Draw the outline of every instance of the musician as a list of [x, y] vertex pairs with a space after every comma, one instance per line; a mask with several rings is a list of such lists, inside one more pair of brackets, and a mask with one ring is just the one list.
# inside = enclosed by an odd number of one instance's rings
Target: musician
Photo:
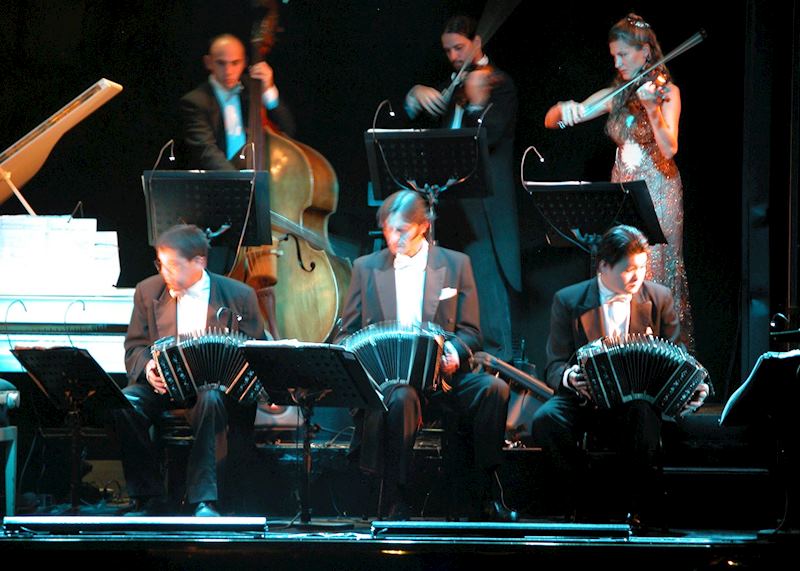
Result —
[[[254, 338], [264, 338], [264, 326], [254, 291], [243, 283], [206, 271], [208, 241], [203, 231], [192, 225], [178, 225], [164, 232], [156, 244], [158, 274], [145, 279], [136, 286], [133, 310], [124, 345], [129, 384], [123, 391], [134, 408], [115, 413], [115, 424], [121, 447], [124, 473], [135, 511], [155, 510], [163, 506], [164, 482], [156, 449], [149, 436], [149, 427], [160, 422], [164, 412], [173, 406], [165, 384], [150, 353], [150, 346], [159, 338], [200, 330], [211, 326], [226, 327], [229, 316], [240, 317], [238, 328], [240, 332]], [[187, 467], [187, 497], [197, 516], [219, 516], [216, 505], [218, 498], [218, 476], [225, 463], [229, 446], [241, 445], [252, 432], [255, 416], [255, 406], [234, 404], [219, 390], [199, 391], [195, 404], [185, 412], [194, 436]]]
[[184, 132], [183, 139], [189, 155], [188, 168], [208, 170], [235, 170], [247, 164], [238, 158], [247, 139], [247, 133], [250, 83], [254, 81], [261, 81], [262, 100], [269, 119], [282, 131], [291, 137], [294, 132], [294, 120], [288, 108], [280, 99], [272, 68], [265, 62], [259, 62], [249, 67], [249, 75], [244, 75], [246, 60], [244, 44], [232, 34], [224, 34], [211, 39], [208, 52], [203, 59], [205, 67], [210, 73], [208, 80], [184, 96], [180, 102], [180, 111]]
[[[392, 320], [408, 323], [434, 322], [451, 334], [445, 344], [441, 367], [448, 379], [444, 394], [437, 395], [442, 405], [453, 411], [458, 427], [447, 440], [445, 453], [455, 452], [456, 446], [470, 446], [475, 466], [462, 474], [477, 482], [473, 491], [477, 496], [473, 516], [506, 519], [516, 516], [492, 495], [496, 471], [500, 463], [509, 395], [507, 384], [491, 375], [470, 372], [470, 354], [480, 348], [479, 305], [470, 261], [467, 255], [428, 244], [426, 237], [431, 224], [425, 199], [413, 191], [399, 191], [387, 198], [378, 211], [377, 218], [387, 244], [386, 249], [357, 259], [353, 265], [352, 277], [343, 312], [342, 334], [351, 334], [371, 324]], [[408, 485], [414, 442], [421, 422], [422, 406], [421, 396], [412, 385], [395, 383], [382, 387], [388, 414], [367, 412], [363, 422], [357, 421], [353, 449], [360, 457], [361, 467], [367, 471], [384, 474], [384, 493], [389, 499], [389, 518], [408, 518]]]
[[[514, 136], [518, 103], [515, 85], [510, 76], [493, 65], [483, 51], [481, 37], [476, 34], [477, 23], [469, 16], [453, 16], [446, 23], [440, 40], [445, 53], [456, 74], [468, 58], [472, 58], [463, 84], [448, 101], [441, 92], [451, 81], [436, 88], [419, 84], [412, 87], [405, 98], [405, 109], [411, 120], [430, 119], [440, 128], [473, 128], [481, 124], [483, 136], [487, 137], [493, 194], [483, 199], [462, 199], [442, 202], [436, 227], [436, 239], [441, 243], [465, 253], [472, 259], [481, 306], [481, 318], [484, 350], [504, 360], [511, 360], [512, 326], [510, 305], [515, 291], [521, 291], [521, 276], [516, 199], [512, 165]], [[444, 194], [459, 192], [457, 186]]]
[[[615, 410], [601, 411], [593, 409], [586, 379], [575, 362], [576, 350], [597, 338], [632, 333], [650, 334], [674, 342], [679, 338], [680, 326], [670, 291], [664, 286], [644, 280], [649, 252], [648, 240], [637, 228], [617, 225], [606, 232], [599, 243], [597, 277], [560, 289], [554, 296], [547, 348], [546, 381], [557, 393], [536, 411], [532, 420], [532, 434], [536, 443], [546, 450], [561, 487], [566, 508], [571, 511], [586, 483], [584, 479], [585, 461], [576, 444], [587, 430], [600, 428], [611, 433], [628, 463], [630, 472], [626, 477], [631, 483], [629, 520], [635, 525], [644, 517], [653, 516], [652, 491], [657, 484], [661, 417], [652, 405], [642, 400], [631, 401]], [[693, 411], [702, 405], [710, 390], [708, 384], [700, 383], [686, 407], [685, 412]]]

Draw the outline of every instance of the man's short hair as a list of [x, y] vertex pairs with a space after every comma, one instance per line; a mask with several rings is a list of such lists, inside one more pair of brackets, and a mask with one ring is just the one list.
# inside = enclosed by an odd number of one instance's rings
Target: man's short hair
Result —
[[207, 236], [201, 229], [194, 225], [185, 224], [181, 224], [172, 227], [161, 234], [158, 238], [155, 246], [157, 250], [161, 248], [167, 248], [175, 250], [185, 259], [190, 260], [197, 256], [207, 258], [208, 254], [209, 244]]
[[450, 17], [446, 22], [442, 34], [452, 33], [459, 34], [471, 40], [473, 40], [476, 36], [477, 24], [476, 20], [470, 16], [464, 15], [457, 15]]
[[420, 194], [414, 191], [402, 190], [394, 193], [385, 199], [378, 210], [376, 218], [379, 227], [382, 228], [389, 217], [398, 212], [406, 222], [421, 224], [431, 221], [428, 206], [426, 202]]
[[649, 253], [649, 244], [647, 239], [643, 233], [635, 227], [626, 225], [619, 225], [609, 229], [602, 237], [599, 244], [597, 257], [599, 262], [606, 262], [610, 267], [616, 264], [623, 258], [643, 252]]

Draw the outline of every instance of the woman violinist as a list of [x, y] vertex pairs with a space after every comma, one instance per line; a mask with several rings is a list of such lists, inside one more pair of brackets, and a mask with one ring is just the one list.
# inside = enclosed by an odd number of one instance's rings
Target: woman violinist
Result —
[[664, 58], [652, 27], [638, 15], [631, 13], [613, 25], [608, 34], [609, 47], [617, 74], [611, 85], [592, 94], [584, 102], [562, 101], [550, 108], [545, 117], [545, 127], [550, 128], [573, 126], [608, 113], [605, 131], [617, 145], [616, 156], [611, 176], [611, 182], [646, 181], [658, 219], [668, 243], [652, 247], [648, 265], [647, 278], [667, 286], [672, 292], [679, 312], [685, 343], [692, 345], [692, 322], [687, 283], [682, 251], [683, 225], [682, 182], [674, 158], [678, 148], [678, 133], [681, 108], [680, 90], [672, 81], [665, 65], [659, 65], [616, 95], [611, 94]]

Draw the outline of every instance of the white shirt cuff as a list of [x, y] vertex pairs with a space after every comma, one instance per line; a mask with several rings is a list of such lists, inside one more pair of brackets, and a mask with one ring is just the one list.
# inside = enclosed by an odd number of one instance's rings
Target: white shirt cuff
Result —
[[456, 364], [456, 368], [460, 367], [460, 358], [458, 352], [454, 346], [451, 341], [447, 340], [444, 344], [444, 350], [449, 356], [455, 360]]
[[274, 85], [269, 88], [263, 93], [262, 98], [263, 103], [267, 110], [273, 110], [278, 107], [279, 103], [279, 92], [276, 86]]

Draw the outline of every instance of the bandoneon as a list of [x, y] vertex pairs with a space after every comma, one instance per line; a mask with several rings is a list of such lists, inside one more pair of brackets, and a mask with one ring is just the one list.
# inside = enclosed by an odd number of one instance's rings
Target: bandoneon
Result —
[[439, 369], [444, 345], [444, 331], [434, 323], [408, 324], [392, 321], [371, 324], [345, 338], [342, 343], [345, 348], [354, 353], [374, 382], [380, 386], [386, 383], [395, 382], [410, 384], [420, 391], [437, 391], [440, 383]]
[[644, 334], [629, 334], [621, 337], [605, 337], [589, 343], [577, 351], [577, 361], [584, 376], [588, 379], [592, 399], [598, 408], [609, 409], [632, 400], [641, 399], [649, 402], [666, 417], [677, 418], [699, 384], [708, 378], [708, 371], [682, 348], [668, 341]]
[[182, 404], [187, 403], [203, 390], [221, 390], [238, 402], [257, 402], [265, 397], [263, 388], [247, 361], [241, 348], [248, 337], [238, 332], [231, 332], [225, 329], [211, 328], [174, 337], [165, 337], [158, 340], [151, 346], [151, 353], [170, 396], [175, 401]]

